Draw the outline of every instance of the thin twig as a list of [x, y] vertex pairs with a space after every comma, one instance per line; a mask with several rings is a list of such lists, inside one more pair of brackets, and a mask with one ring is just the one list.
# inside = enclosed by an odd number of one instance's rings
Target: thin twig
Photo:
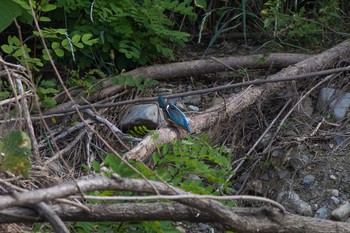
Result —
[[182, 195], [164, 195], [142, 196], [91, 196], [87, 195], [81, 196], [71, 196], [68, 198], [79, 199], [91, 200], [112, 201], [122, 200], [129, 201], [134, 201], [157, 200], [170, 200], [193, 199], [201, 199], [222, 200], [233, 200], [248, 201], [252, 201], [268, 203], [280, 209], [284, 213], [286, 212], [285, 208], [279, 203], [267, 198], [262, 197], [245, 195], [227, 196], [219, 196], [205, 195], [187, 194]]
[[[280, 123], [275, 133], [271, 139], [271, 140], [268, 146], [264, 149], [263, 153], [267, 153], [272, 144], [273, 140], [282, 127], [282, 126], [290, 115], [294, 110], [294, 109], [298, 107], [303, 100], [308, 96], [317, 88], [322, 84], [330, 79], [340, 75], [341, 74], [332, 74], [323, 79], [309, 90], [306, 94], [301, 97], [298, 101], [289, 111], [284, 117]], [[350, 66], [349, 66], [345, 68], [350, 68]]]
[[[39, 153], [39, 149], [37, 140], [35, 135], [34, 128], [32, 122], [30, 118], [30, 114], [28, 106], [27, 99], [25, 98], [21, 99], [21, 100], [23, 107], [24, 115], [26, 119], [28, 129], [31, 140], [32, 145], [33, 153], [36, 159], [38, 159], [40, 158]], [[16, 77], [16, 81], [18, 86], [19, 93], [23, 95], [24, 93], [24, 89], [21, 81], [21, 77]]]
[[[168, 100], [169, 99], [183, 97], [188, 96], [208, 93], [228, 89], [247, 86], [254, 85], [260, 85], [269, 83], [280, 82], [284, 82], [303, 79], [316, 76], [325, 75], [347, 71], [350, 71], [350, 67], [345, 67], [341, 68], [331, 69], [315, 72], [313, 72], [306, 74], [298, 75], [290, 77], [283, 78], [269, 79], [258, 79], [241, 83], [238, 83], [210, 88], [193, 91], [186, 92], [182, 93], [167, 95]], [[113, 103], [103, 104], [94, 104], [75, 106], [71, 108], [62, 110], [52, 111], [47, 115], [63, 113], [74, 113], [77, 109], [82, 110], [94, 108], [97, 109], [114, 107], [123, 105], [139, 103], [143, 103], [147, 102], [147, 103], [156, 101], [156, 97], [146, 97], [148, 98], [130, 99], [132, 100], [121, 101]]]
[[15, 97], [1, 101], [0, 102], [0, 106], [15, 102], [16, 102], [16, 98], [17, 100], [21, 100], [23, 98], [30, 97], [28, 96], [33, 96], [33, 94], [29, 91], [25, 92], [24, 93], [19, 95], [16, 97]]
[[59, 151], [53, 156], [48, 160], [43, 163], [46, 165], [50, 163], [59, 158], [61, 158], [63, 161], [63, 155], [70, 151], [81, 139], [86, 133], [85, 129], [84, 131], [83, 129], [74, 139], [72, 142], [67, 145], [66, 146], [65, 148]]

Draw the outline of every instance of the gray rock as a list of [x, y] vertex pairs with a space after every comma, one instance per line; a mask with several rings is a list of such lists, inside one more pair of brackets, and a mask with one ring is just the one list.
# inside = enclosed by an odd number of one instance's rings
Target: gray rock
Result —
[[333, 116], [336, 120], [342, 120], [346, 115], [348, 108], [349, 110], [350, 104], [350, 93], [346, 93], [332, 88], [322, 88], [320, 91], [318, 100], [316, 108], [320, 111], [322, 111], [328, 108], [329, 108]]
[[342, 175], [341, 181], [344, 183], [350, 183], [350, 175], [344, 175], [343, 177]]
[[311, 160], [311, 155], [307, 154], [301, 154], [300, 157], [302, 161], [306, 164], [309, 164], [310, 163], [312, 159]]
[[330, 179], [332, 180], [336, 180], [337, 179], [335, 175], [330, 175]]
[[344, 142], [347, 138], [345, 135], [336, 135], [335, 134], [334, 139], [337, 145], [339, 145]]
[[312, 210], [311, 205], [301, 199], [300, 199], [299, 195], [292, 191], [283, 191], [278, 195], [277, 200], [280, 203], [290, 212], [292, 213], [296, 213], [305, 216], [311, 216], [312, 214]]
[[261, 177], [260, 179], [263, 181], [269, 181], [270, 179], [268, 173], [264, 173]]
[[340, 196], [339, 195], [339, 190], [335, 189], [332, 190], [332, 195], [336, 197]]
[[326, 207], [322, 207], [316, 211], [314, 216], [315, 218], [324, 219], [328, 219], [329, 215], [328, 210]]
[[279, 173], [279, 177], [281, 180], [284, 179], [288, 179], [290, 176], [289, 172], [286, 170], [281, 170]]
[[338, 208], [332, 211], [331, 215], [331, 219], [333, 219], [339, 221], [345, 221], [350, 215], [350, 206], [349, 202], [346, 202], [346, 203], [342, 205]]
[[331, 199], [337, 206], [340, 202], [340, 201], [337, 197], [333, 196], [332, 195]]
[[120, 122], [120, 127], [125, 131], [131, 129], [135, 126], [146, 126], [148, 130], [149, 129], [156, 129], [158, 126], [159, 110], [156, 104], [144, 104], [140, 105], [136, 105], [131, 107], [122, 118]]
[[191, 111], [198, 112], [199, 111], [199, 107], [191, 105], [187, 106], [188, 110]]
[[315, 180], [315, 176], [311, 175], [306, 175], [303, 180], [303, 184], [305, 188], [309, 188], [314, 184]]
[[282, 155], [283, 155], [284, 151], [281, 149], [276, 149], [272, 151], [271, 155], [274, 157], [278, 157]]

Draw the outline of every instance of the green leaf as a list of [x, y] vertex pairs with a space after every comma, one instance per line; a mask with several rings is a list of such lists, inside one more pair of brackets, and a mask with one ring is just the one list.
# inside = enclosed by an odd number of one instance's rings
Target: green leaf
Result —
[[13, 46], [5, 44], [1, 46], [1, 48], [4, 52], [8, 54], [12, 54], [13, 50], [14, 50]]
[[142, 83], [144, 79], [141, 77], [139, 76], [135, 78], [135, 83], [136, 87], [140, 90], [144, 90], [145, 87]]
[[42, 103], [44, 104], [42, 105], [46, 108], [50, 108], [53, 107], [57, 105], [57, 101], [51, 97], [45, 96]]
[[79, 42], [81, 38], [81, 36], [79, 35], [73, 35], [73, 38], [72, 36], [71, 40], [73, 44]]
[[54, 49], [55, 54], [59, 57], [63, 57], [64, 55], [64, 50], [60, 48], [55, 48], [57, 49]]
[[47, 4], [42, 6], [41, 5], [41, 10], [44, 12], [48, 12], [56, 9], [58, 7], [56, 5], [52, 4]]
[[0, 32], [1, 32], [6, 29], [9, 25], [11, 25], [14, 19], [18, 17], [20, 17], [24, 23], [31, 23], [33, 18], [31, 16], [26, 9], [24, 9], [21, 5], [17, 4], [12, 0], [1, 0], [0, 9]]
[[201, 8], [205, 10], [206, 10], [207, 6], [207, 4], [205, 0], [194, 0], [194, 2], [196, 6]]
[[95, 172], [99, 173], [100, 171], [100, 164], [95, 160], [93, 161], [92, 162], [92, 166]]
[[14, 45], [18, 47], [21, 45], [19, 38], [16, 37], [16, 36], [12, 36], [14, 37], [11, 37], [11, 41], [13, 44]]
[[54, 49], [59, 48], [60, 47], [60, 43], [56, 42], [52, 42], [51, 46], [53, 50]]
[[43, 16], [41, 16], [40, 18], [39, 16], [39, 21], [44, 22], [51, 22], [51, 19], [47, 17]]
[[94, 35], [90, 34], [84, 34], [82, 37], [82, 42], [85, 44], [89, 44], [89, 39]]

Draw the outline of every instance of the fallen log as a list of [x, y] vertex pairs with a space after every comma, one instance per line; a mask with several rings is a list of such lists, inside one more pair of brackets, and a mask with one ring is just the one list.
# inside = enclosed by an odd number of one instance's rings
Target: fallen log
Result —
[[[186, 199], [182, 196], [183, 199], [176, 199], [180, 203], [168, 202], [137, 203], [127, 202], [129, 203], [110, 204], [85, 204], [83, 209], [78, 206], [63, 204], [51, 205], [52, 210], [64, 221], [144, 221], [159, 220], [182, 221], [214, 223], [224, 229], [236, 232], [261, 232], [265, 233], [284, 232], [296, 233], [311, 232], [350, 232], [350, 223], [336, 222], [314, 218], [306, 217], [287, 213], [283, 214], [278, 209], [266, 206], [258, 208], [247, 208], [227, 207], [218, 202], [213, 200], [194, 198]], [[130, 191], [140, 193], [156, 193], [155, 188], [163, 196], [161, 197], [176, 195], [185, 195], [189, 193], [159, 182], [132, 179], [99, 177], [73, 182], [68, 182], [44, 189], [27, 191], [22, 193], [16, 193], [16, 197], [9, 195], [3, 195], [0, 201], [0, 224], [6, 223], [41, 222], [46, 220], [35, 211], [28, 209], [28, 205], [44, 201], [53, 201], [57, 198], [61, 198], [74, 194], [96, 190], [113, 190]], [[27, 208], [18, 207], [25, 204]]]
[[[124, 75], [128, 75], [135, 77], [142, 75], [144, 77], [160, 80], [183, 77], [190, 77], [190, 76], [224, 71], [230, 69], [238, 69], [243, 67], [247, 68], [256, 69], [268, 68], [271, 67], [280, 69], [304, 60], [313, 56], [314, 55], [302, 54], [280, 53], [274, 53], [267, 56], [262, 54], [245, 56], [236, 56], [221, 58], [213, 58], [209, 59], [180, 62], [159, 65], [159, 64], [147, 67], [143, 67], [121, 74]], [[46, 111], [45, 114], [47, 114], [70, 108], [75, 104], [86, 104], [86, 100], [91, 103], [108, 98], [123, 90], [125, 87], [118, 85], [114, 85], [111, 81], [113, 77], [105, 79], [101, 83], [101, 89], [95, 93], [91, 94], [83, 99], [79, 96], [74, 98], [74, 103], [71, 101], [58, 105]], [[74, 90], [74, 93], [80, 94], [83, 90]], [[116, 76], [120, 77], [121, 75]]]
[[[284, 82], [278, 82], [276, 83], [269, 83], [262, 86], [249, 87], [240, 93], [233, 94], [222, 104], [211, 108], [195, 116], [189, 118], [190, 126], [194, 133], [199, 133], [214, 125], [224, 121], [229, 118], [255, 103], [257, 101], [265, 98], [281, 89], [285, 88], [288, 83]], [[266, 78], [271, 80], [299, 75], [322, 70], [329, 68], [346, 58], [347, 58], [350, 52], [350, 41], [344, 41], [336, 46], [321, 53], [298, 63], [290, 66], [275, 74]], [[158, 144], [164, 143], [168, 143], [176, 139], [177, 135], [175, 129], [166, 129], [162, 128], [154, 132], [160, 136], [156, 139], [151, 135], [146, 137], [143, 141], [124, 155], [127, 159], [144, 160], [152, 153]]]

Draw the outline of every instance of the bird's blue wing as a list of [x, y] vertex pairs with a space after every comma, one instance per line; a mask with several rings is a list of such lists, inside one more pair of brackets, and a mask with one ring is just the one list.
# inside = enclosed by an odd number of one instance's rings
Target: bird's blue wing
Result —
[[188, 121], [184, 113], [178, 108], [175, 105], [171, 104], [167, 106], [166, 111], [168, 118], [176, 124], [180, 126], [185, 127], [188, 132], [191, 132], [188, 122]]

